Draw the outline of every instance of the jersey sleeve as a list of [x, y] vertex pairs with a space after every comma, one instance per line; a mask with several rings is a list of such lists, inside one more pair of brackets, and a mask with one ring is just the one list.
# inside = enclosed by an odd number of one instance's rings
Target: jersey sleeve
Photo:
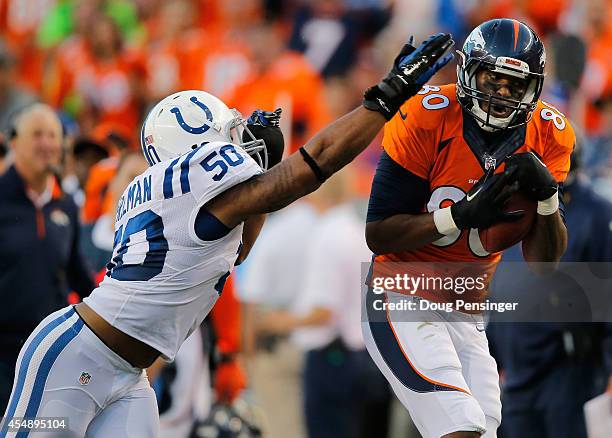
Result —
[[544, 119], [544, 123], [548, 124], [543, 153], [542, 160], [549, 170], [557, 182], [561, 183], [565, 181], [570, 168], [570, 156], [574, 148], [576, 140], [574, 131], [569, 121], [555, 109], [551, 107], [547, 108], [545, 106], [540, 115], [550, 116], [550, 120]]
[[422, 95], [416, 95], [403, 104], [394, 117], [385, 125], [382, 144], [385, 151], [394, 161], [407, 170], [421, 178], [427, 180], [434, 161], [434, 132], [426, 125], [427, 111], [422, 105]]
[[415, 175], [391, 159], [387, 153], [383, 150], [372, 183], [366, 222], [379, 221], [398, 214], [416, 214], [421, 213], [423, 208], [426, 204], [430, 194], [428, 181]]
[[[260, 166], [239, 146], [220, 142], [213, 142], [201, 147], [189, 154], [180, 165], [181, 169], [180, 182], [181, 186], [188, 185], [198, 205], [202, 205], [224, 191], [263, 172]], [[187, 178], [183, 178], [184, 174], [182, 168], [189, 168]]]

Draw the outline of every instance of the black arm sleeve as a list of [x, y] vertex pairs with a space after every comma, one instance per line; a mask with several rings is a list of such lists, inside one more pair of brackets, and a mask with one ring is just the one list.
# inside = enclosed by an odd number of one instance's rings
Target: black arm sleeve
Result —
[[378, 163], [372, 186], [368, 207], [367, 222], [382, 220], [398, 214], [421, 214], [429, 198], [429, 185], [428, 181], [412, 173], [395, 162], [384, 150]]

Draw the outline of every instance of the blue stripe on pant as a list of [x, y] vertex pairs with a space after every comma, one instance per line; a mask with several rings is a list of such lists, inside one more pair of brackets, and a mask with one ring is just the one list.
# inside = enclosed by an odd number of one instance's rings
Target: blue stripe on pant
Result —
[[374, 294], [372, 288], [368, 288], [366, 299], [366, 303], [368, 315], [368, 321], [373, 338], [380, 353], [389, 368], [400, 382], [409, 389], [421, 393], [441, 391], [457, 391], [457, 388], [445, 385], [431, 380], [427, 380], [418, 373], [409, 362], [401, 348], [389, 321], [387, 319], [388, 316], [386, 310], [376, 310], [374, 304], [375, 299], [383, 299], [385, 295], [378, 295]]
[[[59, 337], [51, 346], [43, 358], [38, 370], [32, 392], [24, 417], [34, 417], [37, 413], [41, 402], [46, 381], [48, 376], [55, 361], [59, 355], [71, 340], [75, 338], [83, 327], [83, 321], [79, 318], [76, 322]], [[23, 438], [28, 436], [29, 431], [20, 431], [15, 438]]]
[[[66, 329], [64, 333], [52, 344], [46, 352], [39, 366], [24, 417], [32, 417], [36, 416], [42, 397], [45, 384], [50, 371], [53, 364], [61, 352], [71, 340], [75, 338], [83, 327], [83, 322], [79, 317], [73, 325]], [[37, 349], [45, 338], [56, 328], [75, 314], [75, 310], [71, 308], [66, 312], [50, 322], [40, 330], [28, 345], [19, 365], [18, 377], [15, 383], [16, 386], [7, 411], [5, 421], [13, 417], [22, 394], [26, 379], [28, 378], [27, 373], [31, 361]], [[28, 435], [28, 431], [22, 431], [16, 436], [21, 438]], [[7, 422], [2, 427], [2, 434], [5, 434], [7, 430]]]

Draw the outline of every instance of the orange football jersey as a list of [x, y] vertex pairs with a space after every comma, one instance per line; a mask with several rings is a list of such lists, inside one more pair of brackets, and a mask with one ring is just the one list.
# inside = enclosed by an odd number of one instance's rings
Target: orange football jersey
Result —
[[[456, 84], [439, 87], [427, 85], [413, 98], [404, 103], [394, 118], [385, 125], [384, 131], [383, 146], [388, 155], [397, 163], [412, 173], [429, 182], [430, 197], [427, 205], [423, 206], [423, 212], [432, 212], [462, 199], [465, 195], [484, 174], [487, 167], [494, 166], [496, 174], [504, 170], [503, 159], [510, 154], [532, 151], [540, 157], [556, 180], [561, 183], [565, 180], [570, 166], [570, 157], [575, 141], [575, 135], [569, 122], [557, 109], [540, 100], [530, 120], [523, 128], [516, 129], [501, 146], [489, 151], [483, 141], [479, 146], [477, 137], [464, 128], [464, 114], [456, 96]], [[376, 262], [408, 262], [420, 266], [419, 262], [457, 262], [465, 264], [473, 263], [489, 280], [501, 256], [501, 252], [488, 254], [483, 248], [478, 235], [478, 230], [462, 230], [415, 250], [376, 256]], [[435, 301], [448, 301], [458, 296], [452, 293], [432, 295], [418, 290], [417, 295]], [[466, 301], [482, 301], [486, 295], [486, 289], [481, 295], [460, 297]], [[375, 263], [375, 273], [389, 270]]]

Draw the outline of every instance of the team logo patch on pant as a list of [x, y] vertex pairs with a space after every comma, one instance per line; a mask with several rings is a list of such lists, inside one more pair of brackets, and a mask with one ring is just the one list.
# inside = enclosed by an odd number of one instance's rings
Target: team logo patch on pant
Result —
[[79, 378], [79, 381], [81, 385], [88, 385], [91, 379], [91, 375], [90, 374], [86, 372], [82, 372]]

